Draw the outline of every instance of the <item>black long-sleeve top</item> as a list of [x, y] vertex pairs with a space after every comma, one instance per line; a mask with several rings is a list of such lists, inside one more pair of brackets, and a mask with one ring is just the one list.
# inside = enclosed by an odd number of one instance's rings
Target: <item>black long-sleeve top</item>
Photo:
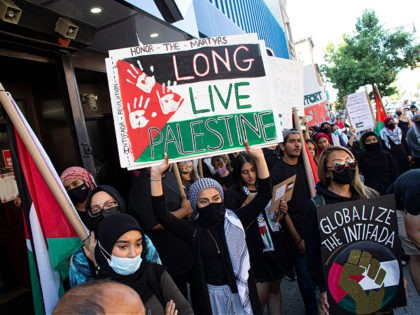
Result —
[[[180, 220], [170, 214], [166, 208], [165, 199], [165, 195], [152, 197], [152, 201], [155, 215], [158, 220], [164, 227], [184, 240], [191, 246], [194, 257], [194, 263], [192, 277], [192, 281], [193, 307], [196, 314], [212, 314], [210, 302], [208, 294], [206, 277], [201, 246], [203, 245], [201, 240], [200, 234], [204, 234], [205, 229], [199, 227], [196, 221], [192, 223]], [[236, 210], [236, 214], [241, 221], [243, 226], [249, 225], [259, 214], [262, 208], [267, 204], [271, 197], [272, 191], [272, 187], [270, 178], [260, 180], [258, 187], [258, 194], [249, 204], [242, 208]], [[261, 313], [258, 297], [251, 292], [255, 292], [255, 281], [247, 281], [250, 288], [250, 295], [251, 303], [254, 314]], [[226, 241], [219, 247], [224, 248], [222, 255], [228, 255]], [[230, 265], [230, 270], [224, 270], [229, 277], [233, 273]]]
[[[317, 212], [317, 208], [312, 200], [309, 200], [304, 213], [304, 233], [303, 235], [305, 243], [305, 252], [308, 269], [314, 282], [319, 288], [321, 292], [326, 292], [326, 285], [324, 276], [323, 265], [321, 254], [321, 244], [320, 235]], [[324, 196], [325, 204], [333, 204], [352, 200], [352, 199], [338, 195], [329, 190], [325, 186], [320, 183], [316, 185], [317, 194]]]

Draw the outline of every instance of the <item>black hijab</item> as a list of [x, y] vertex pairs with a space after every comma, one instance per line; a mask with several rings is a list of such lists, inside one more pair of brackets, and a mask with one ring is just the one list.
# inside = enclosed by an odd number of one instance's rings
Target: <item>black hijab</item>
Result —
[[[368, 153], [371, 157], [376, 158], [382, 157], [383, 155], [381, 148], [381, 142], [377, 135], [373, 132], [372, 131], [368, 131], [364, 133], [363, 133], [360, 140], [363, 148], [364, 150], [364, 152]], [[372, 151], [367, 151], [365, 145], [366, 139], [371, 136], [375, 136], [377, 138], [378, 142], [378, 147], [376, 150]]]
[[[135, 290], [145, 302], [154, 294], [161, 302], [163, 307], [165, 307], [162, 290], [160, 288], [160, 279], [164, 269], [161, 265], [148, 263], [145, 259], [147, 251], [144, 233], [140, 226], [135, 218], [127, 214], [121, 213], [117, 213], [106, 217], [99, 223], [96, 236], [98, 243], [95, 248], [95, 258], [99, 267], [98, 278], [109, 278], [129, 286]], [[143, 259], [139, 268], [136, 272], [130, 275], [121, 275], [115, 272], [109, 265], [105, 255], [100, 248], [99, 244], [111, 255], [113, 246], [120, 237], [127, 232], [132, 230], [136, 230], [140, 232], [143, 237], [142, 243], [143, 249], [141, 256]]]

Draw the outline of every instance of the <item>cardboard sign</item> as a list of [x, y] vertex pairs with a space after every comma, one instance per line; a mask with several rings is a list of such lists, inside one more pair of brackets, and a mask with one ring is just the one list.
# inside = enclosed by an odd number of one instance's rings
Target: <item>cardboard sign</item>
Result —
[[345, 105], [348, 116], [352, 127], [359, 131], [369, 130], [375, 127], [375, 121], [370, 103], [369, 97], [365, 91], [351, 94], [346, 97]]
[[399, 238], [394, 195], [389, 195], [378, 198], [361, 200], [340, 203], [323, 206], [317, 209], [321, 244], [321, 252], [328, 293], [331, 314], [370, 314], [382, 310], [406, 305], [401, 262], [401, 247]]
[[162, 162], [165, 152], [173, 162], [194, 158], [200, 158], [243, 150], [245, 139], [253, 146], [262, 147], [276, 144], [282, 140], [280, 121], [277, 110], [273, 103], [266, 68], [268, 58], [265, 47], [255, 34], [196, 39], [186, 41], [133, 47], [110, 51], [106, 62], [118, 148], [121, 166], [130, 169], [145, 167]]
[[288, 202], [291, 200], [293, 192], [295, 180], [296, 180], [296, 175], [294, 175], [279, 184], [278, 184], [273, 187], [272, 199], [271, 200], [270, 211], [272, 212], [277, 211], [279, 207], [280, 201], [285, 200], [283, 201]]
[[278, 232], [282, 228], [280, 222], [277, 221], [279, 205], [281, 200], [288, 202], [292, 197], [296, 176], [295, 175], [291, 177], [273, 187], [272, 195], [272, 199], [270, 201], [266, 206], [264, 210], [266, 219], [272, 232]]

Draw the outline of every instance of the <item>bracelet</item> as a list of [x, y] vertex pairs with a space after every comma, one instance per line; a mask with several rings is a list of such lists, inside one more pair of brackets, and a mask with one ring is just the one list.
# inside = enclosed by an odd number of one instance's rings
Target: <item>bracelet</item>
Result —
[[82, 244], [85, 244], [83, 243], [91, 237], [91, 233], [89, 233], [87, 237], [83, 240], [82, 239]]
[[295, 242], [296, 245], [299, 245], [303, 240], [303, 238], [300, 238], [299, 241]]
[[150, 181], [157, 181], [155, 182], [160, 181], [162, 180], [160, 179], [154, 179], [150, 178]]
[[289, 212], [283, 211], [281, 209], [280, 213], [284, 216], [286, 216], [288, 213]]

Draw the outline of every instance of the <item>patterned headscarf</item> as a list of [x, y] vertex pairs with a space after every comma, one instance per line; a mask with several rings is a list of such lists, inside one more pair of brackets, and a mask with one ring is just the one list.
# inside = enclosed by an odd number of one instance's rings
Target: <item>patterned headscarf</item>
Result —
[[215, 180], [210, 178], [203, 178], [194, 182], [191, 186], [189, 190], [189, 193], [190, 203], [193, 209], [194, 215], [195, 216], [197, 215], [197, 211], [198, 195], [202, 190], [209, 188], [214, 188], [218, 190], [222, 199], [222, 203], [224, 200], [224, 195], [222, 186]]
[[86, 185], [89, 189], [93, 189], [97, 186], [91, 173], [84, 169], [84, 168], [76, 166], [74, 166], [68, 168], [64, 170], [60, 176], [62, 183], [68, 179], [80, 179], [85, 181]]

